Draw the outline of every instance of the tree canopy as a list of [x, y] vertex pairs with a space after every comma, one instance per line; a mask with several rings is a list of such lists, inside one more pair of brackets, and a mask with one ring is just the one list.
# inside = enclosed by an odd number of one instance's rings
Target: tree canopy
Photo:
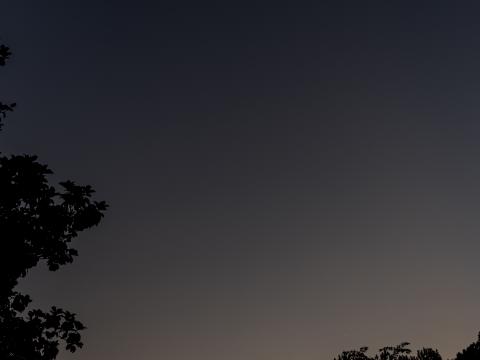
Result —
[[405, 342], [395, 346], [390, 346], [379, 349], [378, 353], [371, 357], [367, 355], [368, 347], [363, 347], [358, 350], [344, 351], [333, 360], [443, 360], [438, 352], [439, 351], [428, 348], [424, 348], [416, 352], [416, 354], [412, 354], [412, 351], [408, 347], [409, 343]]
[[[438, 351], [431, 348], [424, 348], [417, 351], [414, 355], [408, 347], [409, 343], [405, 342], [395, 346], [386, 347], [379, 349], [378, 353], [372, 356], [367, 355], [368, 349], [367, 347], [363, 347], [357, 350], [344, 351], [333, 360], [442, 360], [442, 358]], [[454, 360], [480, 360], [480, 333], [477, 340], [477, 341], [473, 343], [457, 354]]]
[[[63, 265], [71, 263], [78, 254], [70, 243], [83, 231], [99, 224], [108, 205], [103, 201], [92, 200], [93, 187], [79, 185], [72, 181], [64, 181], [55, 186], [49, 182], [48, 177], [52, 172], [47, 165], [40, 163], [35, 155], [14, 155], [6, 156], [0, 153], [0, 354], [0, 359], [52, 360], [56, 358], [61, 344], [72, 353], [82, 346], [80, 331], [86, 328], [76, 319], [75, 314], [53, 306], [48, 312], [30, 308], [31, 299], [29, 295], [19, 293], [15, 289], [19, 279], [25, 277], [30, 269], [36, 266], [41, 262], [45, 262], [51, 271], [56, 271]], [[7, 114], [13, 111], [16, 103], [0, 103], [0, 130]], [[0, 44], [0, 66], [4, 66], [11, 55], [10, 47]]]

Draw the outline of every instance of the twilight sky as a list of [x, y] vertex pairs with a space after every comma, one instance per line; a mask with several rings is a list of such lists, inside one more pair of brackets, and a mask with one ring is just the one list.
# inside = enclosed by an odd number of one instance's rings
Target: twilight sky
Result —
[[15, 55], [0, 73], [0, 99], [20, 103], [0, 135], [2, 153], [35, 153], [57, 173], [53, 180], [72, 179], [92, 186], [111, 206], [101, 226], [84, 234], [75, 242], [81, 254], [73, 264], [54, 274], [36, 268], [21, 285], [33, 294], [37, 306], [59, 305], [76, 312], [87, 327], [84, 350], [74, 355], [62, 354], [60, 360], [160, 360], [328, 360], [344, 349], [368, 345], [374, 348], [410, 340], [415, 346], [432, 346], [448, 357], [475, 339], [480, 327], [480, 295], [478, 254], [480, 250], [480, 68], [480, 5], [474, 2], [428, 1], [367, 1], [265, 2], [209, 1], [70, 1], [4, 0], [0, 17], [0, 41], [10, 45]]

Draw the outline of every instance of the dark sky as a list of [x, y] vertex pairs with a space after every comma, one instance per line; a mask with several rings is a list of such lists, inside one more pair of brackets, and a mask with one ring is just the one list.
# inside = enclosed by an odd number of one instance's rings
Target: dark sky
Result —
[[45, 1], [3, 0], [0, 18], [0, 40], [10, 45], [15, 55], [1, 73], [0, 99], [20, 103], [0, 136], [3, 153], [35, 153], [56, 172], [55, 181], [69, 178], [96, 187], [99, 197], [112, 205], [102, 225], [77, 239], [80, 255], [75, 263], [54, 274], [36, 268], [21, 285], [31, 292], [38, 306], [60, 305], [77, 312], [88, 327], [85, 349], [73, 357], [63, 353], [60, 359], [117, 360], [293, 360], [332, 359], [339, 351], [368, 344], [374, 348], [410, 340], [414, 346], [433, 346], [449, 357], [475, 339], [479, 329], [480, 173], [480, 43], [479, 5], [475, 2], [361, 1], [272, 2], [196, 1]]

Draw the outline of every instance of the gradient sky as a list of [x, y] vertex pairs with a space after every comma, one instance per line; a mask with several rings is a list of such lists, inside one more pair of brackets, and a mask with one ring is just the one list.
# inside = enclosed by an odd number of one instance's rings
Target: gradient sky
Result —
[[83, 234], [76, 243], [81, 255], [70, 265], [55, 274], [36, 268], [20, 286], [33, 294], [37, 306], [59, 305], [76, 312], [89, 329], [84, 333], [85, 348], [75, 355], [61, 354], [60, 360], [160, 360], [329, 360], [342, 350], [366, 345], [376, 348], [409, 340], [416, 346], [432, 346], [448, 357], [474, 340], [480, 328], [479, 242], [480, 236], [480, 43], [479, 3], [473, 2], [427, 1], [364, 1], [268, 2], [204, 1], [71, 1], [3, 0], [0, 16], [0, 41], [10, 45], [15, 55], [1, 73], [0, 99], [19, 103], [0, 136], [3, 153], [35, 153], [56, 172], [52, 180], [72, 179], [96, 187], [98, 199], [105, 199], [112, 205], [100, 227]]

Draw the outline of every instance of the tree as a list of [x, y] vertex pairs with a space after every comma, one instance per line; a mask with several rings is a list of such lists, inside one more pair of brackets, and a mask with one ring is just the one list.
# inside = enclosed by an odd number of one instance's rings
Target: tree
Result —
[[[0, 359], [53, 360], [58, 355], [60, 344], [64, 345], [67, 350], [73, 352], [82, 346], [80, 331], [86, 328], [71, 312], [55, 307], [48, 312], [29, 308], [31, 297], [14, 290], [19, 280], [27, 275], [28, 270], [45, 261], [50, 271], [56, 271], [63, 265], [71, 263], [78, 252], [70, 246], [72, 241], [81, 232], [99, 224], [108, 205], [103, 201], [95, 201], [91, 198], [94, 192], [91, 186], [81, 186], [71, 181], [62, 182], [56, 187], [49, 183], [48, 176], [53, 173], [46, 165], [39, 163], [36, 156], [24, 155], [5, 156], [0, 153]], [[0, 102], [0, 130], [5, 117], [15, 109], [15, 103], [7, 104]], [[4, 66], [11, 55], [9, 47], [0, 44], [0, 66]]]
[[438, 352], [439, 351], [429, 348], [425, 348], [417, 351], [416, 355], [411, 355], [411, 351], [408, 347], [409, 343], [405, 342], [396, 346], [392, 346], [381, 348], [376, 356], [370, 357], [366, 354], [368, 347], [363, 347], [358, 350], [344, 351], [333, 360], [443, 360]]
[[455, 359], [456, 360], [475, 360], [480, 359], [480, 332], [478, 335], [477, 341], [471, 344], [465, 349], [458, 353]]
[[[416, 355], [410, 355], [412, 351], [406, 347], [410, 344], [408, 343], [403, 343], [394, 347], [385, 347], [379, 350], [379, 353], [372, 357], [366, 355], [368, 348], [364, 347], [357, 350], [344, 351], [333, 360], [442, 360], [442, 358], [438, 351], [430, 348], [424, 348], [417, 351]], [[468, 346], [456, 355], [455, 360], [480, 360], [480, 332], [478, 335], [477, 341]]]
[[430, 348], [424, 348], [421, 350], [417, 351], [417, 356], [418, 360], [442, 360], [442, 358], [439, 353], [438, 350], [434, 350]]

